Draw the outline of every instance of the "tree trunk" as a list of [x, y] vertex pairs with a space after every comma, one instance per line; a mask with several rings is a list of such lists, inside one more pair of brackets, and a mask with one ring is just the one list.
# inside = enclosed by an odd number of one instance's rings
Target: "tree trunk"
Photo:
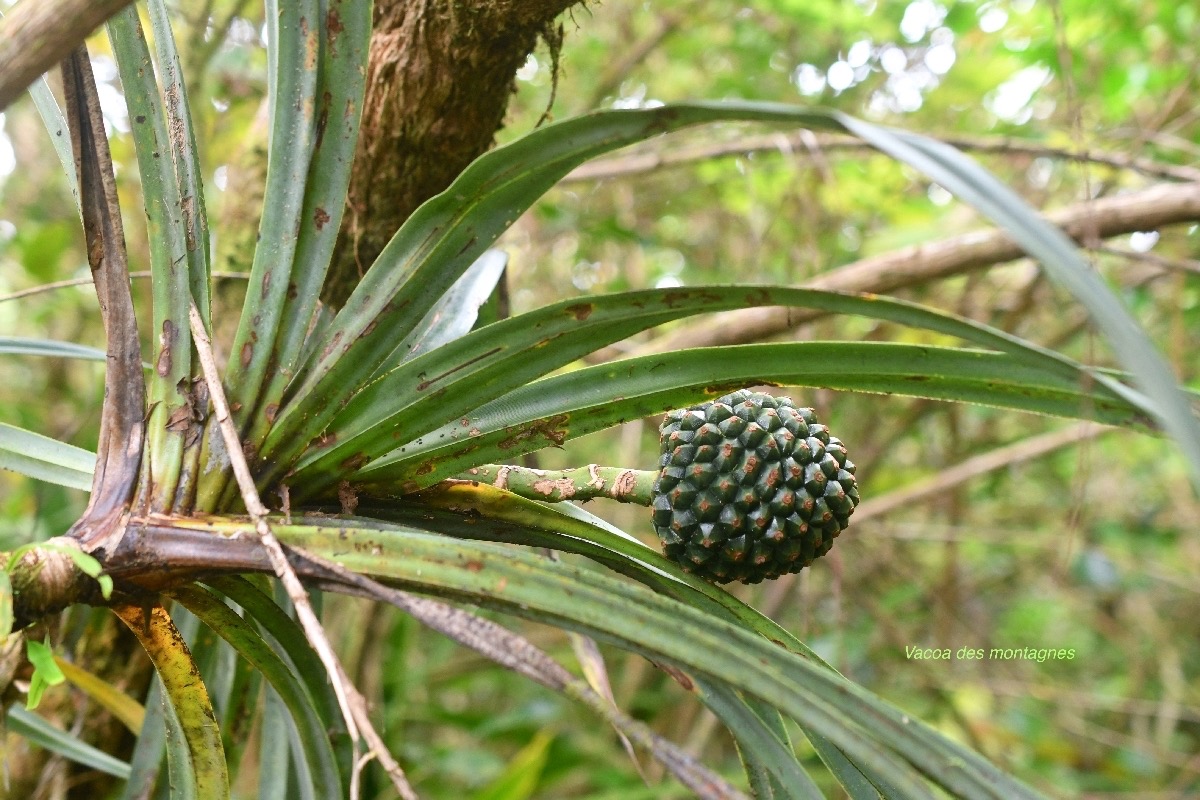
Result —
[[353, 168], [346, 214], [323, 295], [323, 300], [339, 307], [403, 221], [425, 200], [443, 190], [464, 167], [492, 146], [495, 133], [502, 125], [517, 71], [542, 36], [554, 49], [561, 37], [561, 26], [554, 26], [554, 19], [577, 0], [377, 0], [361, 131]]

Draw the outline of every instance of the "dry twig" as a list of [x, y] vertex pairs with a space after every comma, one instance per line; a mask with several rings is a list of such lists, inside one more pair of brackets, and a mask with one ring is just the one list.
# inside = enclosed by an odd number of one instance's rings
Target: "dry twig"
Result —
[[1054, 451], [1092, 438], [1116, 429], [1091, 422], [1081, 422], [1064, 428], [1028, 438], [967, 459], [958, 464], [940, 471], [931, 478], [905, 486], [881, 496], [862, 502], [855, 511], [853, 519], [859, 523], [868, 519], [879, 517], [932, 496], [937, 496], [978, 476], [1018, 463], [1034, 459]]
[[[88, 286], [93, 284], [93, 278], [81, 278], [69, 279], [42, 284], [0, 296], [0, 303], [7, 302], [71, 287]], [[212, 279], [226, 279], [245, 280], [249, 278], [249, 272], [218, 272], [211, 272]], [[136, 271], [127, 273], [130, 279], [146, 279], [152, 277], [152, 271]]]
[[[324, 630], [311, 605], [305, 589], [288, 560], [281, 544], [267, 522], [268, 510], [262, 502], [242, 450], [238, 435], [233, 425], [208, 334], [194, 300], [190, 306], [189, 322], [222, 436], [242, 498], [276, 575], [280, 580], [295, 608], [299, 621], [327, 671], [351, 737], [356, 743], [365, 738], [371, 751], [368, 755], [377, 758], [388, 773], [398, 793], [406, 800], [416, 800], [416, 796], [399, 765], [389, 753], [385, 744], [369, 719], [365, 700], [351, 684], [329, 642]], [[352, 778], [352, 789], [357, 789], [358, 774], [367, 759], [357, 760]]]

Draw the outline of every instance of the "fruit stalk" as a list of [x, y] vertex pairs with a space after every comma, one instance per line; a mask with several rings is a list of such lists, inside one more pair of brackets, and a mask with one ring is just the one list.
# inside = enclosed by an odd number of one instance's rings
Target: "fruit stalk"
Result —
[[489, 484], [526, 498], [547, 502], [574, 501], [585, 501], [597, 498], [606, 498], [650, 507], [653, 497], [653, 486], [659, 474], [657, 470], [640, 470], [601, 466], [594, 464], [568, 470], [544, 470], [506, 465], [486, 464], [457, 475], [457, 479]]

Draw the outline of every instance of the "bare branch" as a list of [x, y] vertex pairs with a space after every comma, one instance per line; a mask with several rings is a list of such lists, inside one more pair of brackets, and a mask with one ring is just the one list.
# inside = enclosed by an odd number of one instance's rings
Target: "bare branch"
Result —
[[26, 0], [17, 5], [0, 23], [0, 110], [4, 109], [41, 75], [63, 60], [103, 22], [129, 4], [130, 0]]
[[604, 70], [592, 91], [587, 109], [598, 108], [605, 97], [618, 90], [629, 74], [649, 56], [666, 38], [674, 33], [688, 18], [693, 4], [689, 3], [680, 8], [662, 11], [653, 31], [624, 50], [622, 54]]
[[1011, 465], [1031, 460], [1062, 448], [1087, 440], [1116, 429], [1090, 422], [1082, 422], [1062, 429], [1031, 437], [969, 458], [956, 465], [941, 470], [934, 476], [861, 503], [855, 510], [853, 518], [855, 522], [882, 516], [904, 507], [916, 504], [929, 497], [941, 494], [974, 478]]
[[[0, 296], [0, 303], [7, 302], [58, 290], [73, 287], [92, 285], [94, 281], [91, 277], [64, 280], [43, 284]], [[247, 280], [250, 274], [246, 272], [210, 272], [212, 279], [226, 279]], [[152, 277], [152, 271], [137, 271], [128, 273], [130, 279], [146, 279]]]
[[[690, 146], [667, 147], [597, 160], [578, 167], [562, 179], [564, 183], [625, 177], [707, 160], [771, 152], [794, 156], [815, 156], [823, 151], [848, 150], [873, 150], [870, 145], [854, 137], [832, 134], [817, 135], [806, 130], [788, 134], [776, 133], [742, 137], [732, 141]], [[1200, 181], [1200, 169], [1131, 156], [1126, 154], [1093, 151], [1079, 152], [1022, 139], [985, 137], [953, 137], [943, 141], [965, 151], [1061, 159], [1086, 162], [1133, 171], [1149, 176], [1184, 182]]]
[[1138, 252], [1107, 245], [1101, 245], [1090, 248], [1095, 251], [1124, 258], [1133, 261], [1139, 261], [1165, 270], [1187, 272], [1194, 274], [1200, 274], [1200, 261], [1194, 259], [1180, 258], [1169, 258], [1150, 252]]
[[[1026, 254], [1004, 233], [995, 229], [964, 234], [927, 244], [905, 248], [856, 261], [817, 276], [805, 286], [829, 290], [882, 293], [1021, 258]], [[1103, 238], [1200, 220], [1200, 183], [1157, 185], [1141, 191], [1095, 200], [1084, 201], [1045, 215], [1078, 242], [1091, 245], [1091, 237]], [[824, 315], [814, 311], [768, 307], [727, 312], [676, 328], [673, 332], [634, 350], [635, 355], [685, 348], [754, 342], [783, 332]], [[598, 358], [628, 355], [629, 348], [613, 348], [600, 352]]]

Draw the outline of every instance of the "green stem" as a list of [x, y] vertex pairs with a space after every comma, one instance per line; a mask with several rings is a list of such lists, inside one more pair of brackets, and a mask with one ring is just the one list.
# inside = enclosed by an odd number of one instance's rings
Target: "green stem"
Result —
[[458, 475], [457, 479], [490, 484], [528, 499], [549, 502], [558, 502], [566, 500], [585, 501], [597, 498], [608, 498], [623, 502], [649, 506], [652, 501], [652, 491], [658, 472], [654, 470], [637, 470], [614, 467], [602, 467], [594, 464], [567, 470], [549, 471], [516, 466], [489, 464], [470, 469]]

